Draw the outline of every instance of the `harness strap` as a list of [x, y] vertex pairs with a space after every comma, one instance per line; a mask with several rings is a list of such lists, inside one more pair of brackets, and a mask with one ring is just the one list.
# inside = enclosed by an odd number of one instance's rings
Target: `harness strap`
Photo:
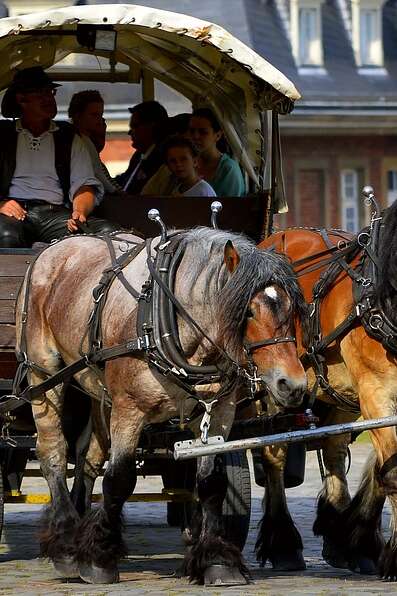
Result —
[[249, 354], [259, 348], [271, 345], [290, 342], [296, 343], [296, 337], [292, 336], [280, 336], [271, 339], [248, 343], [244, 344], [245, 351]]
[[98, 284], [93, 290], [94, 306], [91, 312], [86, 333], [83, 337], [80, 346], [80, 352], [83, 356], [83, 351], [82, 346], [88, 333], [88, 357], [92, 361], [93, 354], [102, 347], [102, 315], [108, 294], [113, 282], [117, 278], [131, 295], [138, 301], [140, 294], [131, 285], [125, 277], [123, 273], [123, 269], [136, 258], [145, 246], [144, 242], [136, 245], [130, 250], [117, 258], [111, 238], [104, 236], [103, 239], [106, 243], [108, 247], [111, 259], [112, 266], [104, 270], [101, 278]]
[[150, 249], [148, 245], [148, 255], [147, 264], [151, 275], [155, 281], [177, 309], [181, 317], [201, 334], [224, 358], [234, 366], [235, 362], [231, 359], [227, 353], [210, 338], [200, 326], [189, 314], [161, 278], [158, 274], [150, 256]]
[[[356, 248], [355, 244], [350, 243], [342, 249], [341, 249], [333, 245], [333, 249], [336, 254], [333, 254], [330, 258], [321, 260], [313, 265], [305, 267], [296, 272], [296, 276], [300, 277], [317, 270], [325, 267], [339, 261], [341, 259], [350, 255]], [[332, 249], [328, 249], [321, 253], [317, 253], [308, 257], [304, 257], [310, 262], [322, 254], [328, 254]], [[291, 264], [294, 268], [298, 267], [303, 263], [296, 261]]]

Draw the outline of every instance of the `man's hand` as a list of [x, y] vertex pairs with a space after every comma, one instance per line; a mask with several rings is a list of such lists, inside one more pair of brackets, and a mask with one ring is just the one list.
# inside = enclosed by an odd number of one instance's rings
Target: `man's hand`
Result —
[[23, 221], [27, 213], [18, 202], [12, 199], [8, 199], [6, 200], [0, 201], [0, 213], [9, 217], [13, 217], [18, 220]]
[[88, 215], [93, 209], [95, 202], [94, 192], [90, 186], [82, 186], [76, 193], [73, 200], [73, 208], [72, 217], [67, 222], [67, 227], [70, 232], [74, 233], [79, 231], [78, 222], [86, 224]]
[[72, 233], [78, 232], [79, 230], [78, 222], [82, 223], [86, 223], [87, 219], [85, 215], [77, 210], [73, 210], [72, 215], [72, 217], [68, 220], [67, 225], [68, 230]]

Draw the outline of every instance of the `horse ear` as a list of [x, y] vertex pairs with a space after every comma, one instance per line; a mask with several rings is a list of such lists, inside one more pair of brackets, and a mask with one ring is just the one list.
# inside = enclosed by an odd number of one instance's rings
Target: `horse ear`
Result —
[[226, 267], [230, 273], [234, 272], [240, 261], [240, 257], [232, 242], [229, 239], [225, 245], [224, 252], [224, 260]]

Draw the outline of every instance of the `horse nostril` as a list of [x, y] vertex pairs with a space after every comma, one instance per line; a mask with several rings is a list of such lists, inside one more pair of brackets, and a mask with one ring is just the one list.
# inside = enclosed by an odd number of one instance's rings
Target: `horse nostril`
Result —
[[288, 382], [285, 378], [282, 378], [277, 381], [277, 387], [278, 391], [282, 394], [288, 394], [291, 392], [291, 388], [289, 383]]

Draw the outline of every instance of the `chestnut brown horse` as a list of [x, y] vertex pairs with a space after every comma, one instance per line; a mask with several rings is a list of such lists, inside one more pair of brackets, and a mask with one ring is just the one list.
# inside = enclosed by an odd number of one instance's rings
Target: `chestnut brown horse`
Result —
[[[379, 572], [382, 578], [397, 580], [397, 439], [395, 427], [371, 430], [371, 436], [377, 458], [371, 458], [357, 494], [351, 499], [346, 481], [345, 465], [350, 435], [343, 435], [326, 438], [322, 446], [326, 477], [318, 501], [317, 517], [312, 530], [323, 537], [323, 556], [329, 564], [366, 573]], [[395, 415], [397, 403], [397, 363], [395, 354], [385, 349], [380, 342], [368, 335], [357, 319], [350, 328], [326, 348], [324, 372], [329, 385], [351, 405], [357, 404], [357, 413], [353, 407], [345, 408], [340, 401], [337, 405], [330, 393], [319, 387], [317, 398], [329, 404], [327, 417], [321, 421], [326, 424], [357, 420], [361, 412], [364, 419]], [[276, 447], [266, 450], [263, 454], [267, 482], [270, 488], [266, 501], [270, 502], [262, 522], [262, 531], [257, 544], [258, 559], [263, 563], [269, 559], [276, 567], [279, 556], [288, 563], [283, 568], [302, 568], [300, 537], [289, 515], [285, 498], [282, 475], [286, 452], [285, 448]], [[293, 263], [301, 261], [301, 265], [295, 267], [306, 301], [311, 304], [313, 297], [313, 288], [326, 267], [315, 268], [330, 259], [329, 242], [321, 230], [291, 228], [274, 234], [260, 244], [262, 248], [276, 247], [277, 252], [288, 256]], [[376, 263], [378, 268], [377, 285], [373, 289], [383, 311], [393, 324], [397, 323], [397, 207], [396, 202], [383, 216]], [[343, 268], [323, 299], [320, 308], [321, 336], [326, 337], [344, 321], [354, 307], [353, 286], [351, 278]], [[392, 535], [386, 545], [381, 533], [381, 514], [386, 495], [390, 502], [393, 516]], [[293, 539], [286, 543], [278, 533], [270, 543], [266, 531], [269, 526], [280, 528], [280, 516]], [[352, 237], [346, 232], [328, 230], [327, 235], [332, 244], [343, 249]], [[310, 363], [305, 360], [310, 388], [315, 383], [315, 375]], [[306, 354], [302, 343], [302, 334], [298, 333], [300, 355]], [[351, 263], [352, 269], [357, 265], [359, 254]]]
[[[233, 421], [236, 402], [243, 390], [240, 379], [248, 364], [244, 345], [281, 336], [288, 340], [283, 343], [252, 347], [252, 357], [258, 373], [276, 402], [283, 407], [300, 405], [306, 386], [306, 378], [293, 341], [295, 317], [304, 313], [304, 299], [287, 259], [272, 252], [259, 250], [243, 236], [204, 228], [180, 233], [178, 249], [180, 257], [177, 265], [173, 293], [178, 304], [177, 331], [180, 348], [190, 366], [206, 366], [228, 362], [239, 375], [230, 387], [230, 378], [195, 387], [198, 397], [209, 402], [223, 388], [211, 419], [210, 434], [228, 435]], [[108, 462], [103, 480], [103, 503], [81, 519], [66, 485], [67, 446], [62, 429], [63, 386], [59, 385], [31, 403], [37, 431], [37, 453], [52, 499], [41, 537], [42, 553], [50, 558], [61, 574], [76, 575], [91, 583], [110, 583], [118, 580], [118, 560], [125, 552], [122, 536], [121, 514], [124, 503], [134, 490], [135, 450], [144, 425], [165, 421], [185, 411], [187, 417], [194, 407], [184, 403], [188, 394], [182, 382], [177, 385], [170, 369], [165, 376], [154, 360], [141, 353], [132, 353], [105, 362], [103, 372], [89, 366], [74, 377], [96, 404], [102, 399], [104, 384], [112, 401], [110, 421], [110, 453], [108, 458], [106, 441], [101, 440], [100, 424], [94, 425], [86, 460], [86, 490], [90, 494], [95, 476], [106, 458]], [[43, 370], [51, 374], [77, 360], [89, 347], [84, 330], [92, 318], [94, 289], [105, 272], [108, 276], [110, 260], [109, 244], [100, 238], [87, 236], [68, 238], [51, 246], [39, 255], [25, 281], [17, 306], [18, 337], [25, 323], [27, 358], [32, 365], [28, 381], [35, 386], [43, 379]], [[198, 461], [197, 492], [201, 505], [200, 517], [196, 521], [186, 554], [186, 571], [192, 581], [203, 583], [210, 568], [212, 581], [245, 582], [246, 570], [240, 551], [224, 534], [222, 528], [222, 503], [228, 486], [222, 458], [205, 456]], [[103, 348], [123, 345], [136, 335], [138, 295], [152, 271], [152, 255], [165, 250], [169, 243], [157, 239], [124, 267], [122, 279], [117, 272], [108, 291], [101, 321]], [[122, 256], [129, 244], [132, 248], [142, 241], [127, 234], [111, 241], [115, 256]], [[153, 309], [153, 330], [157, 326]], [[197, 424], [193, 430], [200, 436]]]

